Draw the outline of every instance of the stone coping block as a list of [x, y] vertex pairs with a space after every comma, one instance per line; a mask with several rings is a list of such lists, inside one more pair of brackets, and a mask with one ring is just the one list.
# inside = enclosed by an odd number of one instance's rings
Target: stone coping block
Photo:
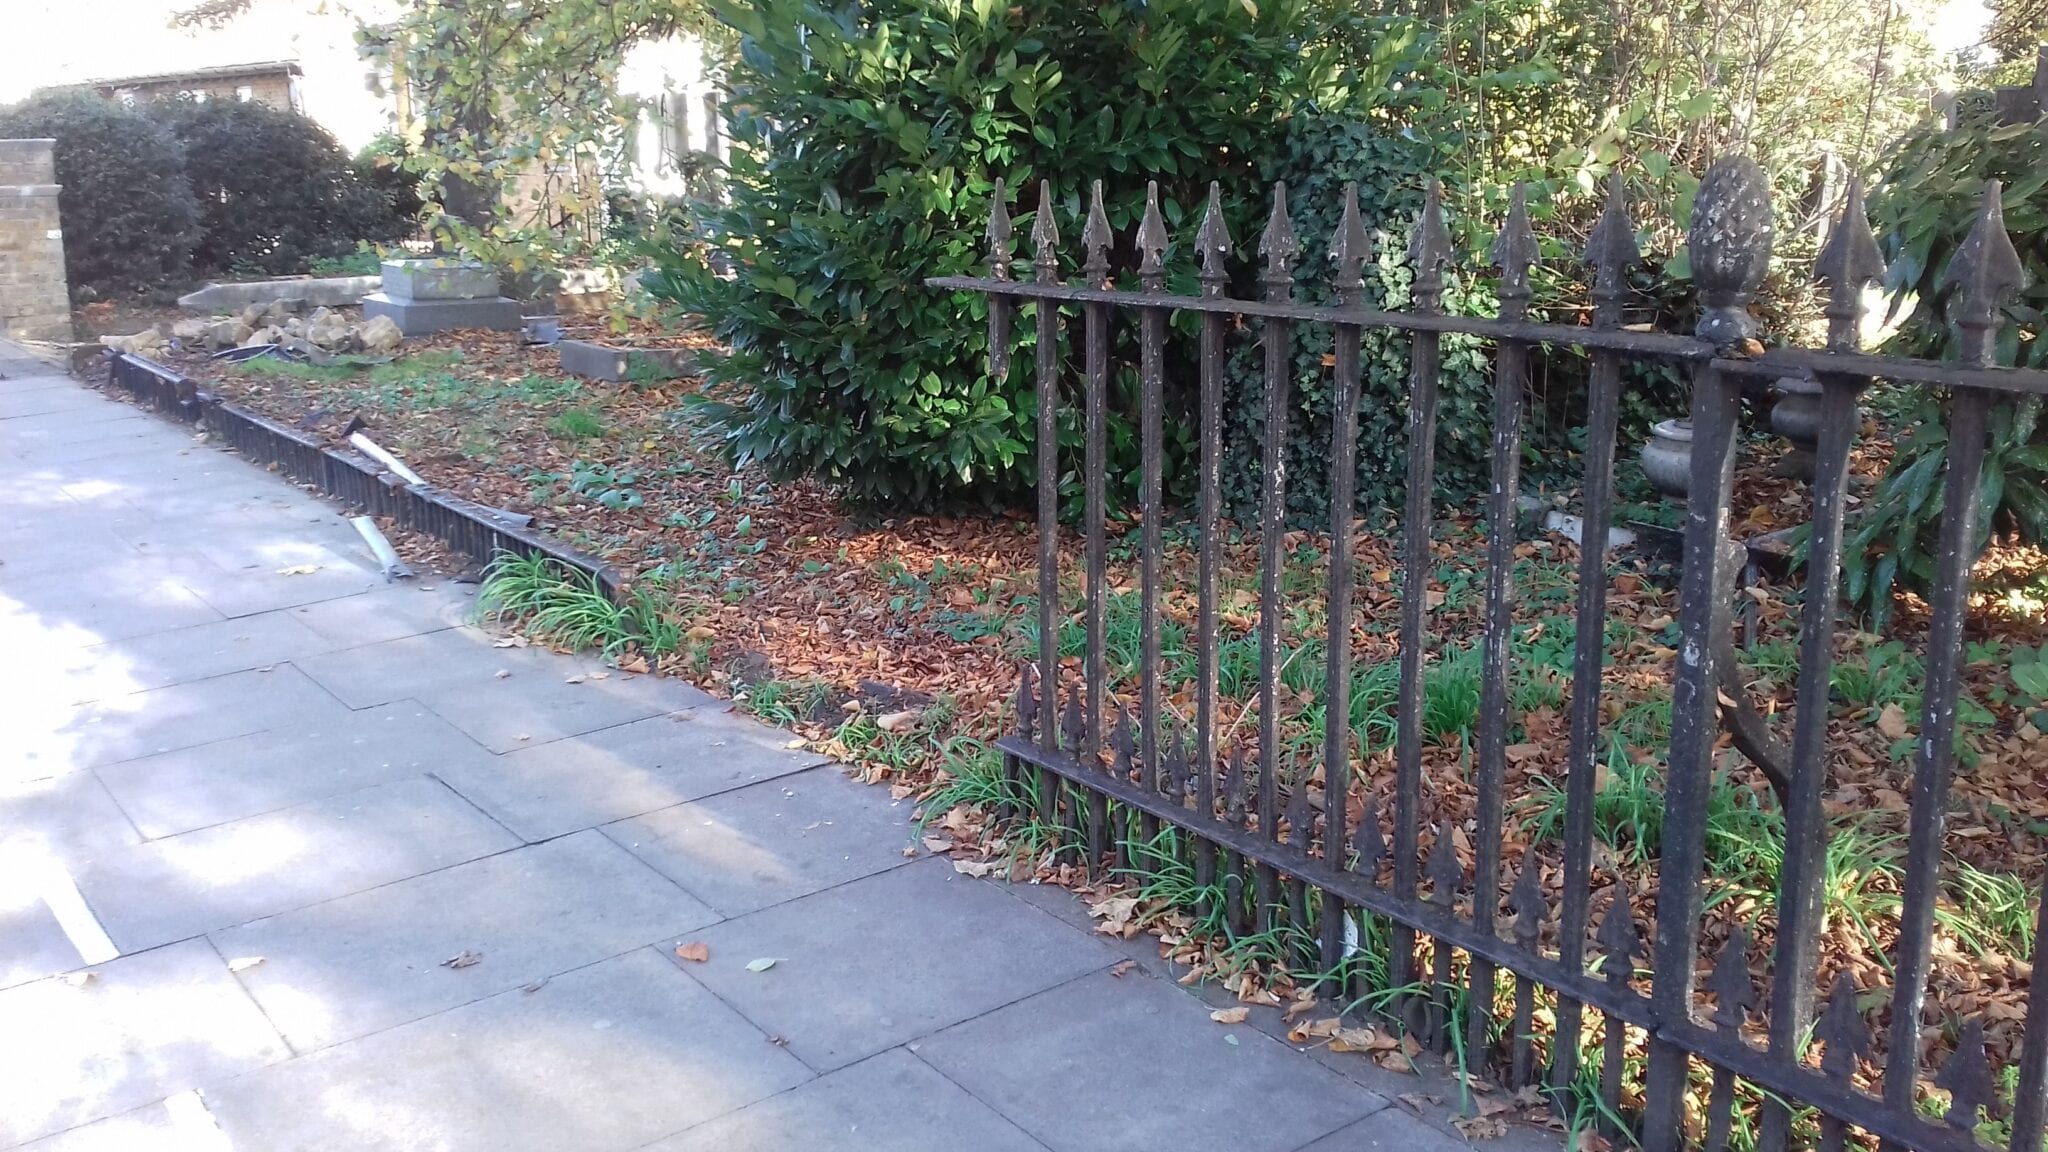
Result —
[[564, 339], [558, 345], [562, 371], [573, 375], [601, 381], [664, 380], [687, 375], [694, 363], [695, 351], [690, 349], [649, 349], [611, 346], [591, 341]]
[[289, 278], [229, 283], [213, 283], [178, 298], [179, 306], [188, 311], [209, 315], [239, 312], [251, 304], [267, 304], [281, 300], [299, 300], [309, 306], [342, 307], [355, 306], [365, 294], [379, 291], [382, 277], [372, 275], [316, 278]]
[[388, 292], [375, 292], [361, 298], [362, 316], [365, 321], [380, 315], [389, 316], [408, 339], [452, 329], [479, 329], [518, 331], [523, 327], [523, 309], [517, 301], [502, 297], [482, 299], [398, 299]]
[[385, 294], [396, 301], [428, 301], [489, 299], [499, 296], [499, 278], [495, 271], [481, 263], [448, 258], [387, 260], [383, 264], [382, 288]]

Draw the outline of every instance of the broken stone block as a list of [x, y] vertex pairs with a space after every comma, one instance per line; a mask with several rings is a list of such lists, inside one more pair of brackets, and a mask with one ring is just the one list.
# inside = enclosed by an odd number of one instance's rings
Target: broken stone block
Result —
[[398, 324], [385, 314], [371, 317], [358, 327], [356, 335], [364, 350], [375, 353], [383, 353], [395, 350], [403, 341], [404, 335]]

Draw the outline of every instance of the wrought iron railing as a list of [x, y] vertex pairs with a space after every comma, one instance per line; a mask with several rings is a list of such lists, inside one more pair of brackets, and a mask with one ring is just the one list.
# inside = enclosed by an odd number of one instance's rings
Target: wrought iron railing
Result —
[[[1221, 885], [1239, 929], [1273, 921], [1309, 929], [1326, 970], [1342, 970], [1347, 908], [1373, 913], [1391, 927], [1391, 1014], [1438, 1050], [1486, 1051], [1500, 972], [1511, 974], [1513, 1019], [1497, 1076], [1513, 1086], [1575, 1082], [1584, 1009], [1604, 1017], [1599, 1088], [1608, 1117], [1619, 1115], [1631, 1029], [1648, 1049], [1636, 1127], [1649, 1152], [1728, 1145], [1738, 1080], [1763, 1093], [1758, 1146], [1786, 1146], [1792, 1107], [1815, 1108], [1823, 1148], [1861, 1131], [1886, 1146], [1962, 1152], [1996, 1096], [1979, 1022], [1970, 1021], [1935, 1079], [1951, 1098], [1940, 1120], [1918, 1111], [1919, 1060], [1959, 692], [1959, 664], [1988, 408], [2003, 393], [2048, 393], [2048, 373], [1993, 366], [1992, 342], [2021, 278], [1993, 182], [1948, 278], [1960, 363], [1877, 357], [1856, 350], [1864, 289], [1884, 272], [1857, 190], [1851, 189], [1815, 272], [1828, 289], [1826, 346], [1762, 349], [1748, 310], [1771, 253], [1771, 209], [1761, 169], [1739, 155], [1718, 161], [1701, 181], [1687, 238], [1701, 315], [1692, 337], [1622, 328], [1626, 272], [1640, 258], [1618, 185], [1590, 238], [1592, 324], [1574, 327], [1528, 320], [1536, 248], [1521, 189], [1493, 250], [1500, 306], [1497, 318], [1446, 315], [1440, 307], [1450, 243], [1434, 186], [1412, 233], [1413, 307], [1396, 313], [1365, 307], [1366, 233], [1351, 189], [1329, 249], [1338, 303], [1321, 307], [1293, 299], [1300, 250], [1280, 186], [1261, 240], [1263, 300], [1226, 296], [1232, 248], [1214, 186], [1196, 240], [1200, 295], [1166, 292], [1169, 242], [1154, 187], [1136, 234], [1138, 290], [1115, 287], [1099, 183], [1086, 220], [1080, 282], [1063, 282], [1051, 192], [1040, 185], [1030, 281], [1012, 278], [1012, 227], [1000, 182], [990, 214], [988, 276], [932, 278], [930, 287], [987, 294], [993, 371], [1007, 374], [1015, 308], [1036, 306], [1039, 657], [1018, 685], [1016, 733], [998, 742], [1009, 769], [1035, 798], [1035, 817], [1077, 831], [1092, 868], [1116, 847], [1115, 820], [1132, 816], [1146, 838], [1165, 825], [1186, 832], [1200, 883]], [[1534, 850], [1512, 871], [1503, 858], [1513, 557], [1523, 398], [1532, 347], [1582, 348], [1591, 359], [1582, 510], [1590, 541], [1578, 560], [1576, 636], [1602, 638], [1608, 585], [1600, 534], [1611, 516], [1618, 398], [1624, 361], [1662, 361], [1690, 372], [1693, 440], [1651, 965], [1639, 987], [1640, 927], [1626, 897], [1612, 900], [1594, 925], [1594, 817], [1604, 644], [1580, 641], [1574, 655], [1556, 950], [1538, 946], [1551, 913]], [[1946, 493], [1927, 639], [1926, 670], [1881, 1093], [1857, 1081], [1871, 1026], [1862, 1005], [1885, 994], [1840, 977], [1817, 1014], [1829, 709], [1845, 490], [1860, 393], [1877, 379], [1945, 388], [1950, 398]], [[1312, 764], [1285, 764], [1278, 727], [1291, 328], [1330, 325], [1334, 367], [1324, 715], [1350, 716], [1354, 442], [1365, 329], [1406, 332], [1412, 349], [1392, 813], [1347, 810], [1360, 749], [1347, 723], [1326, 723], [1320, 806], [1311, 803]], [[1446, 828], [1425, 830], [1423, 701], [1441, 338], [1451, 332], [1492, 341], [1496, 366], [1472, 869], [1469, 875]], [[1793, 739], [1783, 749], [1732, 692], [1731, 599], [1741, 551], [1727, 536], [1741, 381], [1756, 375], [1817, 381], [1822, 400]], [[1265, 353], [1256, 737], [1222, 746], [1218, 708], [1222, 429], [1226, 349], [1238, 324], [1255, 325]], [[1705, 821], [1715, 742], [1723, 725], [1780, 790], [1786, 832], [1767, 999], [1759, 999], [1740, 932], [1711, 964], [1701, 956]], [[1200, 316], [1197, 667], [1193, 724], [1169, 725], [1161, 704], [1164, 359], [1172, 312]], [[1140, 648], [1135, 716], [1111, 703], [1105, 662], [1107, 433], [1112, 318], [1136, 313], [1140, 362]], [[1062, 307], [1080, 310], [1085, 647], [1073, 675], [1061, 674], [1058, 497]], [[2011, 1149], [2040, 1152], [2048, 1085], [2048, 995], [2031, 994], [2011, 1120]], [[1555, 998], [1554, 1037], [1545, 1062], [1532, 1018], [1539, 987]], [[1462, 1038], [1450, 1035], [1455, 953], [1470, 984]], [[1696, 1060], [1710, 1079], [1703, 1117], [1687, 1100]], [[1742, 1037], [1754, 1017], [1769, 1037], [1762, 1047]]]

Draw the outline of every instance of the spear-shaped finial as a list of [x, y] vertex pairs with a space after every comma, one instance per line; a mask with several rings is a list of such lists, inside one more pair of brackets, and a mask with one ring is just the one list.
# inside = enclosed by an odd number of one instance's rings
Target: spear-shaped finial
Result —
[[1058, 278], [1058, 255], [1059, 233], [1053, 210], [1053, 200], [1049, 182], [1041, 179], [1038, 203], [1032, 230], [1036, 279], [1042, 282], [1056, 282]]
[[1455, 902], [1456, 892], [1465, 875], [1462, 863], [1458, 858], [1450, 824], [1447, 820], [1440, 824], [1424, 871], [1432, 883], [1430, 902], [1447, 908]]
[[1335, 265], [1335, 285], [1340, 301], [1354, 306], [1364, 300], [1363, 268], [1370, 255], [1370, 243], [1359, 213], [1357, 184], [1352, 182], [1345, 185], [1340, 219], [1332, 239], [1329, 254]]
[[1542, 924], [1547, 915], [1548, 910], [1541, 882], [1540, 863], [1533, 845], [1526, 851], [1520, 871], [1510, 897], [1511, 905], [1515, 915], [1512, 931], [1515, 939], [1526, 946], [1533, 946], [1540, 934]]
[[1290, 754], [1291, 766], [1289, 773], [1290, 791], [1287, 809], [1289, 827], [1288, 844], [1306, 855], [1310, 843], [1314, 818], [1307, 785], [1313, 766], [1296, 750]]
[[1588, 238], [1586, 261], [1595, 269], [1595, 281], [1591, 294], [1596, 306], [1595, 327], [1614, 327], [1620, 325], [1622, 304], [1627, 297], [1627, 270], [1641, 261], [1641, 254], [1628, 210], [1623, 176], [1617, 171], [1611, 174], [1603, 210]]
[[1865, 211], [1862, 177], [1851, 176], [1842, 209], [1817, 260], [1814, 280], [1829, 286], [1829, 299], [1824, 311], [1829, 321], [1828, 346], [1841, 350], [1856, 349], [1863, 312], [1863, 292], [1866, 285], [1883, 280], [1885, 265]]
[[1940, 287], [1948, 290], [1947, 316], [1957, 335], [1961, 360], [1980, 365], [1992, 364], [1996, 336], [2003, 321], [2003, 309], [2024, 285], [2024, 270], [2004, 226], [2002, 210], [2002, 186], [1998, 180], [1986, 180], [1976, 221], [1940, 279]]
[[1164, 289], [1165, 255], [1169, 245], [1169, 237], [1159, 206], [1158, 186], [1156, 181], [1148, 181], [1146, 204], [1135, 239], [1139, 252], [1139, 275], [1141, 284], [1146, 291], [1160, 291]]
[[1117, 722], [1112, 732], [1111, 745], [1113, 753], [1113, 773], [1120, 779], [1129, 779], [1136, 750], [1136, 745], [1128, 711], [1119, 705]]
[[1356, 838], [1358, 857], [1356, 870], [1368, 879], [1368, 883], [1376, 883], [1380, 862], [1386, 857], [1386, 842], [1380, 825], [1378, 808], [1376, 796], [1368, 792]]
[[1504, 317], [1519, 318], [1526, 315], [1528, 302], [1531, 296], [1530, 272], [1540, 254], [1528, 214], [1525, 183], [1517, 182], [1512, 193], [1510, 210], [1491, 250], [1491, 260], [1503, 273], [1498, 291]]
[[1220, 200], [1220, 185], [1216, 182], [1211, 182], [1203, 218], [1196, 237], [1197, 255], [1200, 266], [1199, 278], [1202, 286], [1202, 294], [1207, 297], [1219, 297], [1223, 294], [1228, 278], [1227, 262], [1233, 250], [1233, 243], [1223, 218]]
[[1640, 952], [1640, 939], [1625, 885], [1618, 876], [1612, 888], [1612, 897], [1597, 933], [1606, 961], [1605, 979], [1612, 985], [1624, 984], [1633, 976], [1633, 958]]
[[1282, 182], [1274, 185], [1272, 212], [1260, 239], [1259, 253], [1266, 258], [1266, 265], [1261, 278], [1266, 285], [1268, 299], [1283, 300], [1291, 296], [1293, 285], [1292, 267], [1299, 254], [1300, 245], [1288, 214], [1286, 185]]
[[1167, 745], [1167, 750], [1160, 771], [1160, 790], [1168, 797], [1178, 800], [1182, 795], [1182, 789], [1188, 773], [1186, 748], [1183, 728], [1175, 726], [1172, 739]]
[[1069, 686], [1062, 722], [1062, 736], [1069, 752], [1077, 752], [1084, 744], [1087, 730], [1081, 686], [1077, 683]]
[[1033, 683], [1034, 673], [1032, 665], [1023, 664], [1017, 693], [1016, 708], [1020, 735], [1027, 741], [1035, 739], [1036, 734], [1035, 725], [1038, 703]]
[[1102, 180], [1096, 180], [1092, 182], [1090, 202], [1081, 239], [1086, 253], [1083, 268], [1083, 276], [1089, 287], [1103, 286], [1109, 279], [1109, 254], [1114, 238], [1104, 207]]
[[1979, 1123], [1981, 1110], [1995, 1103], [1991, 1072], [1985, 1050], [1982, 1021], [1973, 1019], [1965, 1027], [1956, 1048], [1935, 1078], [1935, 1085], [1950, 1091], [1951, 1103], [1944, 1116], [1946, 1125], [1960, 1131], [1973, 1131]]
[[1424, 202], [1411, 237], [1408, 254], [1414, 273], [1415, 304], [1418, 311], [1432, 312], [1439, 309], [1443, 287], [1442, 269], [1449, 260], [1450, 240], [1442, 209], [1442, 191], [1440, 182], [1433, 178], [1427, 183]]
[[1737, 923], [1718, 955], [1707, 985], [1716, 997], [1714, 1021], [1718, 1028], [1731, 1030], [1739, 1027], [1757, 1005], [1756, 991], [1748, 967], [1748, 941], [1745, 929]]
[[1821, 1067], [1826, 1073], [1838, 1079], [1845, 1079], [1854, 1074], [1866, 1040], [1865, 1022], [1857, 1005], [1857, 990], [1847, 968], [1839, 972], [1828, 1002], [1816, 1024], [1815, 1035], [1824, 1045]]
[[989, 247], [987, 264], [992, 279], [1008, 280], [1011, 274], [1013, 226], [1006, 205], [1006, 190], [1003, 178], [997, 177], [994, 183], [991, 209], [986, 231]]

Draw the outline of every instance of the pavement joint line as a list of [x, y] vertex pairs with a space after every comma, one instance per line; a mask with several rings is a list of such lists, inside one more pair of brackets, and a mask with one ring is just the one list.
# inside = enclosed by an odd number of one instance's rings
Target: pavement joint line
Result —
[[175, 1136], [174, 1146], [181, 1152], [232, 1152], [232, 1142], [216, 1122], [199, 1091], [195, 1089], [174, 1094], [162, 1102]]
[[121, 954], [88, 906], [68, 871], [55, 859], [45, 861], [41, 887], [43, 901], [85, 965], [101, 964], [118, 958]]

